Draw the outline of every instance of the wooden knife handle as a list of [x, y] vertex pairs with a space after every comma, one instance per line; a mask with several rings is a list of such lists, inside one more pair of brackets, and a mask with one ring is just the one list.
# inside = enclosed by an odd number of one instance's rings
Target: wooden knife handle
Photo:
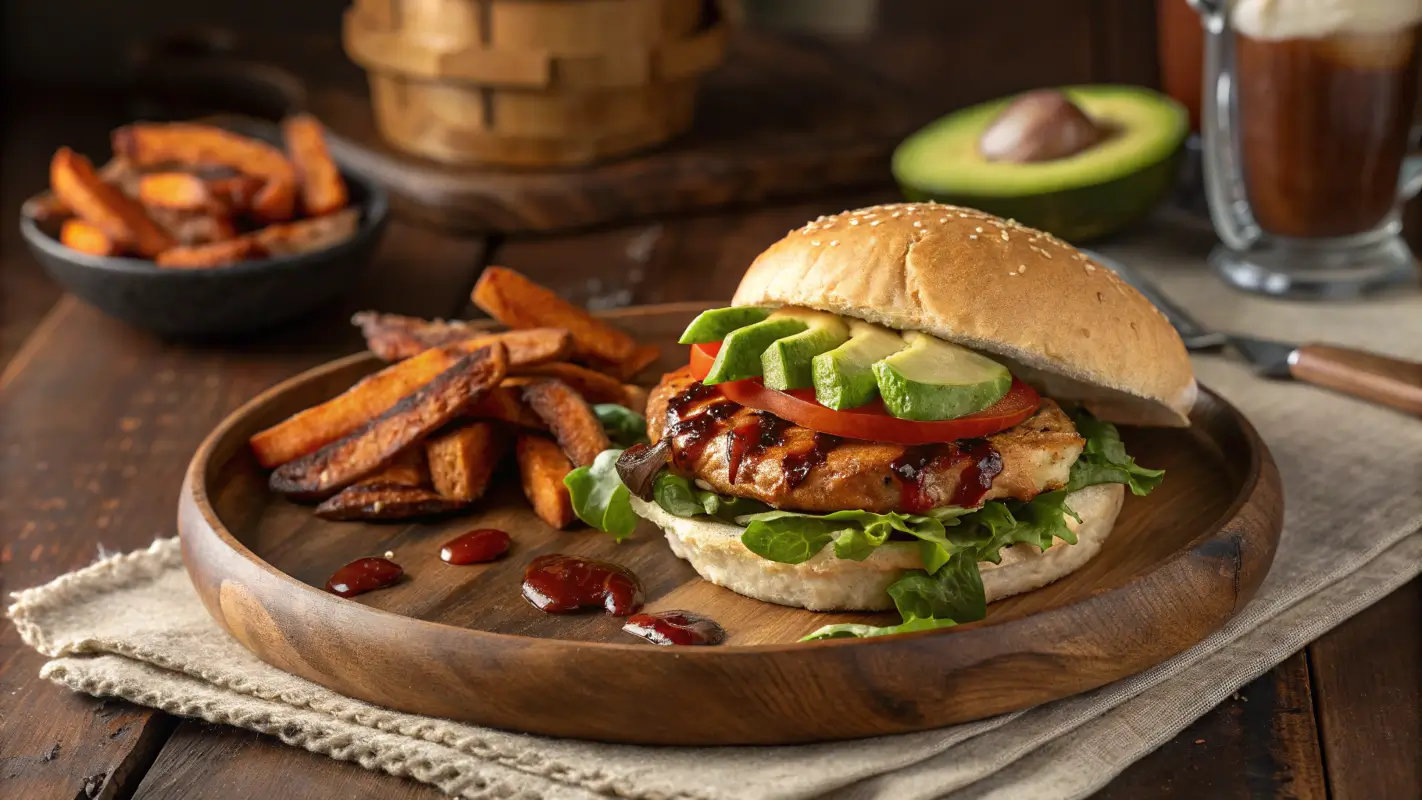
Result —
[[1422, 363], [1411, 362], [1354, 349], [1320, 344], [1309, 344], [1299, 347], [1290, 359], [1290, 373], [1296, 379], [1394, 408], [1413, 415], [1422, 416]]

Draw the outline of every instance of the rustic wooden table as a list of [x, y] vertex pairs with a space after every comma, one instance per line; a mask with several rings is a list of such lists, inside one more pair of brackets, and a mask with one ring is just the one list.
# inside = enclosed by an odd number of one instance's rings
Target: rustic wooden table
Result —
[[[371, 306], [412, 315], [468, 315], [467, 293], [481, 267], [497, 262], [523, 271], [579, 302], [601, 305], [727, 298], [752, 257], [785, 231], [816, 215], [894, 197], [890, 187], [787, 205], [651, 221], [578, 235], [516, 239], [459, 239], [398, 223], [392, 225], [372, 271], [348, 302], [293, 329], [237, 346], [176, 346], [126, 328], [58, 291], [23, 248], [13, 224], [22, 197], [43, 184], [48, 157], [60, 143], [98, 154], [107, 130], [124, 119], [124, 109], [110, 97], [65, 96], [6, 109], [0, 191], [0, 293], [0, 584], [7, 592], [43, 582], [110, 552], [134, 549], [171, 533], [181, 473], [198, 442], [220, 418], [256, 392], [293, 373], [360, 348], [345, 319], [351, 309]], [[1414, 581], [1277, 666], [1125, 772], [1101, 793], [1101, 797], [1215, 797], [1412, 798], [1422, 783], [1419, 690], [1422, 680], [1422, 580]], [[326, 759], [255, 734], [180, 719], [125, 703], [73, 695], [36, 677], [43, 658], [22, 645], [9, 621], [0, 621], [0, 796], [17, 798], [100, 797], [438, 797], [433, 788]], [[1129, 235], [1132, 242], [1203, 255], [1209, 238], [1157, 221]]]

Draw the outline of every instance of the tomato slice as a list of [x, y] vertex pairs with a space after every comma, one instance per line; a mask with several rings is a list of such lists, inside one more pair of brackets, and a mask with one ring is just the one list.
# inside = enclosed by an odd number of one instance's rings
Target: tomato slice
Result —
[[[749, 408], [768, 411], [794, 424], [816, 431], [850, 438], [912, 445], [945, 442], [986, 436], [1013, 427], [1033, 415], [1040, 406], [1040, 397], [1030, 386], [1015, 378], [1007, 394], [991, 407], [974, 414], [950, 420], [923, 422], [901, 419], [888, 414], [879, 399], [858, 408], [840, 411], [828, 408], [815, 401], [813, 389], [781, 391], [766, 388], [760, 378], [716, 384], [727, 398]], [[691, 372], [698, 380], [706, 377], [721, 343], [691, 345]]]
[[703, 380], [709, 373], [722, 346], [722, 342], [711, 342], [713, 343], [695, 344], [691, 345], [690, 368], [697, 380]]

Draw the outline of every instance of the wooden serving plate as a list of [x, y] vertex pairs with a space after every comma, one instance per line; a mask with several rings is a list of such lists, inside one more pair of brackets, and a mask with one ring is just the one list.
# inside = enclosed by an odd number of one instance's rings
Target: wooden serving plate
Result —
[[[796, 643], [797, 638], [825, 624], [850, 621], [892, 624], [894, 614], [827, 614], [787, 608], [745, 598], [701, 580], [647, 522], [623, 545], [589, 528], [553, 532], [532, 515], [513, 475], [502, 475], [476, 512], [422, 524], [333, 523], [317, 519], [308, 508], [272, 495], [245, 442], [253, 432], [338, 393], [381, 364], [362, 353], [324, 365], [276, 386], [239, 409], [210, 435], [193, 458], [180, 503], [179, 523], [186, 565], [205, 605], [218, 623], [264, 661], [345, 694], [390, 708], [540, 734], [612, 741], [690, 745], [769, 744], [850, 738], [927, 729], [1017, 710], [1091, 689], [1150, 667], [1198, 642], [1237, 612], [1251, 597], [1270, 567], [1282, 523], [1282, 497], [1276, 464], [1251, 425], [1217, 394], [1203, 390], [1189, 430], [1125, 429], [1126, 443], [1139, 462], [1168, 470], [1163, 486], [1147, 498], [1130, 497], [1103, 552], [1077, 572], [1052, 585], [993, 604], [984, 621], [947, 630], [875, 639]], [[519, 594], [523, 568], [535, 555], [562, 551], [613, 560], [634, 569], [645, 585], [649, 609], [683, 608], [708, 613], [728, 629], [728, 642], [718, 647], [657, 648], [620, 631], [622, 620], [598, 613], [557, 617], [534, 610]], [[347, 601], [320, 589], [333, 570], [353, 559], [389, 551], [408, 574], [398, 585]], [[608, 316], [646, 341], [664, 343], [662, 369], [680, 366], [686, 350], [671, 343], [703, 303], [624, 310]], [[473, 527], [500, 527], [513, 535], [514, 549], [494, 564], [454, 568], [437, 559], [440, 544]]]

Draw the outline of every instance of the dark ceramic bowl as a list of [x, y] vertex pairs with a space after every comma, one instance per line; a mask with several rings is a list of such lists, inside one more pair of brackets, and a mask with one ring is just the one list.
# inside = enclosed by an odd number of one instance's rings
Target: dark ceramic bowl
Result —
[[[280, 325], [333, 300], [356, 282], [369, 262], [385, 228], [390, 208], [385, 189], [343, 169], [352, 205], [361, 208], [361, 224], [353, 237], [335, 246], [299, 255], [274, 257], [203, 270], [161, 269], [149, 261], [137, 258], [96, 256], [72, 250], [58, 242], [58, 226], [41, 225], [22, 214], [20, 229], [26, 243], [49, 275], [66, 289], [96, 308], [133, 326], [169, 336], [194, 337], [222, 337], [250, 333]], [[275, 142], [276, 126], [246, 123], [228, 127]]]

